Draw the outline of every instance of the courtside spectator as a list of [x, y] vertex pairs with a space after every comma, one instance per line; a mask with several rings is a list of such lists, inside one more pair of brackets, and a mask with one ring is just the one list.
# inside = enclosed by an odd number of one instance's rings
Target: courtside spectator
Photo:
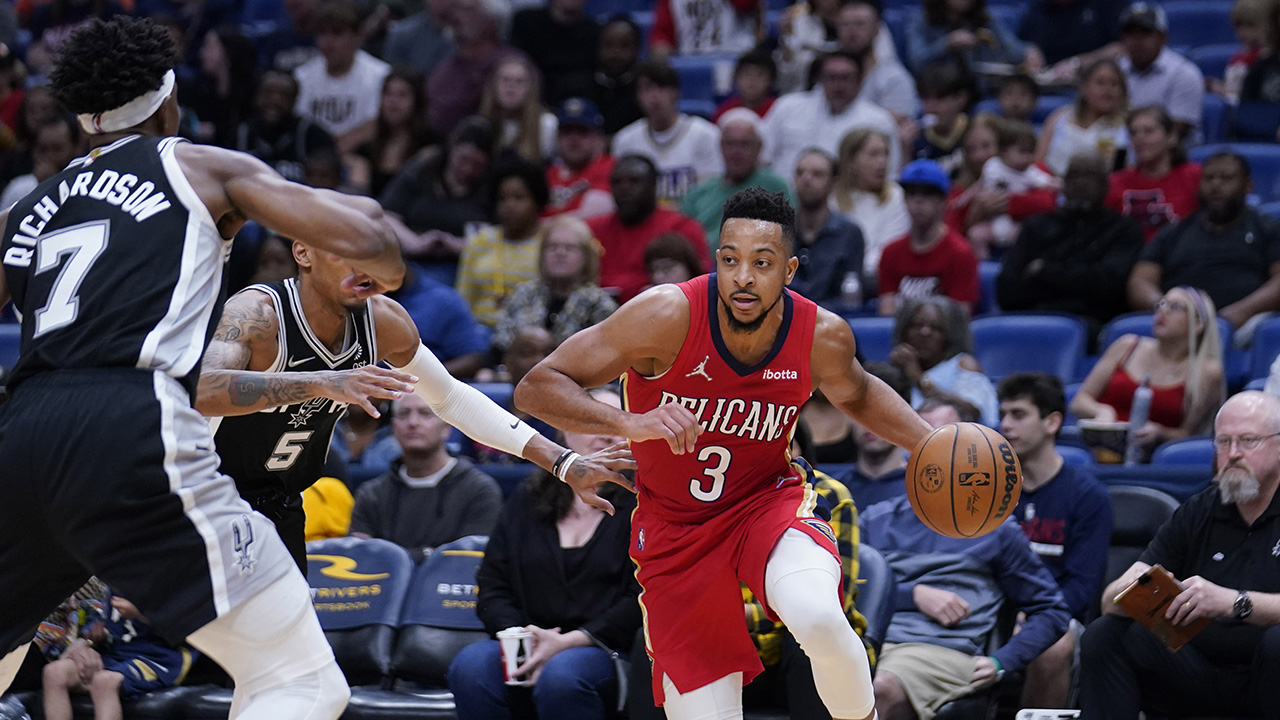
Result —
[[967, 315], [961, 305], [949, 298], [935, 295], [908, 299], [902, 305], [895, 318], [889, 362], [901, 371], [911, 386], [911, 405], [919, 409], [927, 400], [937, 400], [958, 405], [967, 404], [978, 410], [982, 423], [994, 427], [998, 421], [998, 404], [994, 387], [973, 355], [973, 341]]
[[[905, 451], [877, 436], [853, 420], [852, 427], [855, 467], [838, 479], [847, 486], [858, 508], [864, 510], [879, 502], [906, 495], [905, 481], [908, 458]], [[882, 362], [869, 362], [864, 366], [867, 372], [883, 381], [906, 401], [910, 402], [911, 385], [902, 372], [893, 366]]]

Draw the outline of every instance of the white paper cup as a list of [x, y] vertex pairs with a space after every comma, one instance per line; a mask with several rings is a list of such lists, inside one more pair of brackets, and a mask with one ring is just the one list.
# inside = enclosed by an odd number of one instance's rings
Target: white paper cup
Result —
[[520, 664], [527, 660], [530, 648], [529, 642], [532, 637], [532, 633], [519, 627], [511, 627], [498, 632], [497, 637], [500, 643], [504, 672], [504, 680], [506, 685], [523, 685], [527, 681], [514, 678]]

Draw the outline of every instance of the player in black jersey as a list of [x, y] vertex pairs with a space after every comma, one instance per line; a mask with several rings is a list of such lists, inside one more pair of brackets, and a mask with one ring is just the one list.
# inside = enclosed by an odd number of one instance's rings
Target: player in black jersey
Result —
[[[299, 566], [305, 571], [304, 523], [300, 493], [320, 477], [335, 424], [350, 402], [358, 404], [373, 416], [379, 416], [372, 399], [393, 399], [417, 391], [439, 417], [486, 445], [526, 458], [551, 471], [566, 449], [540, 435], [479, 392], [449, 375], [441, 363], [422, 345], [416, 325], [400, 304], [367, 288], [364, 276], [339, 256], [294, 241], [291, 249], [300, 268], [300, 277], [283, 282], [253, 285], [229, 299], [204, 359], [196, 406], [205, 415], [216, 417], [216, 437], [224, 472], [234, 478], [242, 496], [273, 520]], [[633, 467], [626, 449], [616, 446], [567, 464], [567, 472], [621, 482], [612, 470]], [[404, 372], [376, 367], [382, 360]]]
[[91, 136], [91, 150], [0, 215], [1, 305], [11, 297], [22, 317], [22, 351], [9, 383], [10, 400], [0, 408], [0, 653], [0, 693], [8, 686], [39, 621], [93, 574], [129, 597], [171, 643], [186, 641], [217, 660], [237, 682], [233, 718], [331, 720], [341, 714], [350, 693], [312, 610], [308, 588], [269, 522], [238, 497], [232, 481], [220, 475], [209, 424], [191, 407], [203, 351], [218, 318], [223, 263], [229, 240], [247, 219], [348, 259], [369, 293], [399, 286], [405, 271], [393, 233], [375, 202], [289, 184], [262, 162], [242, 153], [190, 144], [173, 137], [178, 127], [173, 44], [166, 29], [151, 22], [117, 18], [89, 23], [66, 39], [51, 77], [54, 92]]

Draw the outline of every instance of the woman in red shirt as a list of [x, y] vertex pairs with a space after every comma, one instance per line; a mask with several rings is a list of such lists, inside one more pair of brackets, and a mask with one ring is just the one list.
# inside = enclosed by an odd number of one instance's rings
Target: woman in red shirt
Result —
[[1204, 292], [1180, 285], [1169, 290], [1155, 306], [1152, 338], [1128, 334], [1114, 341], [1086, 378], [1070, 405], [1070, 409], [1078, 418], [1109, 422], [1127, 422], [1135, 392], [1145, 379], [1152, 391], [1152, 399], [1147, 422], [1138, 432], [1138, 440], [1143, 447], [1152, 448], [1160, 443], [1208, 431], [1225, 392], [1222, 353], [1213, 303]]
[[1198, 194], [1201, 170], [1200, 164], [1188, 161], [1172, 118], [1159, 106], [1145, 106], [1130, 113], [1127, 123], [1134, 165], [1112, 173], [1106, 205], [1126, 216], [1132, 217], [1143, 228], [1147, 242], [1162, 228], [1184, 219], [1199, 209]]
[[974, 117], [961, 141], [962, 164], [948, 197], [945, 222], [950, 228], [967, 237], [969, 228], [975, 224], [989, 221], [999, 216], [1008, 214], [1014, 221], [1020, 222], [1034, 215], [1052, 211], [1057, 203], [1056, 191], [1049, 189], [1035, 189], [1019, 194], [993, 190], [983, 190], [976, 184], [985, 162], [998, 153], [998, 117], [985, 113]]

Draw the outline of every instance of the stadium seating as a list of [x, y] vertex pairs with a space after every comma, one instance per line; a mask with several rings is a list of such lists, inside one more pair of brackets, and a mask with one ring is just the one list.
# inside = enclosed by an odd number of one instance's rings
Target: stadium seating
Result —
[[1259, 212], [1271, 218], [1280, 219], [1280, 201], [1273, 201], [1271, 202], [1262, 204], [1258, 208]]
[[855, 340], [865, 362], [876, 361], [887, 361], [892, 345], [893, 318], [883, 317], [856, 317], [847, 319], [854, 333]]
[[1224, 44], [1236, 42], [1235, 32], [1230, 22], [1230, 12], [1232, 3], [1228, 0], [1175, 0], [1171, 2], [1161, 3], [1165, 10], [1168, 20], [1168, 44], [1172, 46], [1196, 47], [1214, 44]]
[[1145, 487], [1120, 485], [1115, 485], [1108, 488], [1112, 503], [1114, 522], [1108, 554], [1107, 567], [1104, 576], [1104, 583], [1111, 583], [1135, 562], [1163, 524], [1178, 507], [1179, 502], [1168, 494]]
[[1095, 476], [1106, 485], [1133, 485], [1161, 491], [1181, 502], [1209, 486], [1211, 476], [1209, 468], [1202, 465], [1171, 464], [1153, 465], [1124, 465], [1098, 464], [1093, 469]]
[[485, 463], [476, 465], [477, 469], [493, 478], [499, 485], [503, 493], [504, 498], [511, 496], [525, 480], [529, 478], [538, 468], [535, 464], [527, 462], [518, 462], [514, 463]]
[[979, 316], [998, 313], [999, 309], [996, 299], [996, 283], [1002, 264], [997, 261], [983, 261], [979, 263], [980, 297], [978, 304], [974, 311], [974, 316]]
[[1277, 126], [1280, 126], [1280, 105], [1270, 103], [1242, 102], [1233, 110], [1232, 127], [1233, 139], [1240, 141], [1263, 142], [1275, 142]]
[[[1229, 387], [1239, 387], [1247, 378], [1249, 370], [1249, 357], [1234, 347], [1233, 330], [1230, 322], [1220, 316], [1217, 320], [1227, 382]], [[1103, 351], [1122, 336], [1128, 334], [1134, 334], [1146, 337], [1152, 337], [1152, 328], [1153, 314], [1146, 312], [1135, 312], [1119, 316], [1104, 326], [1100, 332], [1098, 348]]]
[[1255, 194], [1261, 203], [1280, 199], [1280, 145], [1273, 143], [1237, 143], [1201, 145], [1190, 150], [1188, 154], [1191, 160], [1202, 162], [1208, 157], [1218, 151], [1234, 151], [1245, 157], [1250, 164]]
[[1274, 317], [1263, 321], [1255, 330], [1249, 356], [1249, 371], [1248, 375], [1250, 379], [1264, 379], [1268, 377], [1271, 366], [1280, 352], [1280, 318]]
[[1225, 67], [1232, 56], [1241, 50], [1241, 46], [1235, 42], [1221, 44], [1203, 45], [1192, 49], [1188, 54], [1188, 58], [1197, 65], [1206, 78], [1223, 79], [1225, 72]]
[[[1070, 104], [1075, 101], [1075, 94], [1048, 94], [1040, 96], [1030, 116], [1030, 121], [1034, 125], [1038, 126], [1042, 125], [1051, 113], [1062, 106]], [[978, 102], [974, 107], [974, 114], [985, 113], [1000, 115], [999, 105], [995, 97]]]
[[1091, 467], [1095, 465], [1096, 461], [1091, 451], [1083, 447], [1076, 445], [1057, 445], [1056, 449], [1063, 458], [1065, 463], [1068, 465], [1079, 467]]
[[1230, 112], [1229, 107], [1223, 98], [1215, 94], [1207, 93], [1203, 97], [1201, 129], [1204, 142], [1221, 142], [1228, 139], [1229, 121]]
[[1084, 323], [1078, 318], [1066, 315], [1027, 313], [1013, 313], [977, 318], [972, 323], [975, 356], [987, 375], [996, 380], [1014, 372], [1025, 371], [1042, 371], [1067, 379], [1073, 378], [1084, 352], [1086, 331]]
[[1151, 461], [1151, 465], [1181, 464], [1201, 466], [1205, 468], [1211, 468], [1215, 452], [1212, 437], [1192, 437], [1165, 443], [1158, 447], [1153, 454]]
[[884, 641], [894, 611], [896, 591], [896, 581], [892, 570], [883, 556], [874, 548], [864, 543], [859, 545], [858, 552], [859, 571], [858, 576], [858, 591], [856, 603], [858, 609], [867, 621], [865, 637], [878, 654]]
[[727, 96], [732, 90], [732, 71], [736, 61], [735, 56], [723, 55], [691, 55], [671, 57], [671, 64], [680, 77], [681, 89], [681, 97], [683, 101], [711, 101], [714, 113], [714, 102]]
[[452, 694], [446, 689], [447, 670], [454, 656], [465, 646], [489, 638], [475, 612], [476, 592], [475, 578], [487, 541], [486, 537], [472, 536], [441, 546], [415, 570], [405, 603], [392, 662], [393, 688], [356, 688], [343, 720], [393, 720], [415, 718], [426, 720], [444, 720], [455, 717]]

